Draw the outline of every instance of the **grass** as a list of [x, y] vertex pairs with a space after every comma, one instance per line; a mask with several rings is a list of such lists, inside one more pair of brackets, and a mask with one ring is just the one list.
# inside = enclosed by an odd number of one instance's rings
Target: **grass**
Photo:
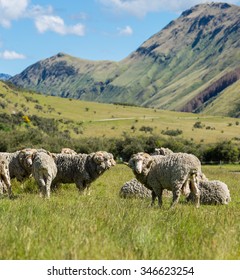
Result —
[[[145, 133], [138, 130], [143, 126], [148, 126], [152, 128], [155, 135], [160, 135], [163, 130], [170, 130], [179, 129], [183, 131], [181, 137], [195, 142], [214, 143], [224, 140], [230, 140], [239, 136], [239, 126], [236, 124], [238, 120], [233, 118], [187, 113], [175, 112], [146, 108], [89, 102], [42, 95], [25, 91], [19, 92], [0, 82], [0, 106], [3, 104], [2, 112], [10, 113], [23, 112], [26, 116], [36, 115], [40, 117], [51, 118], [56, 119], [59, 123], [60, 130], [69, 130], [73, 138], [82, 139], [88, 137], [120, 137], [125, 133], [135, 136], [145, 135]], [[199, 120], [205, 127], [202, 129], [193, 129], [193, 125]], [[79, 128], [80, 134], [74, 133], [74, 128]], [[36, 109], [41, 106], [42, 110]], [[207, 126], [212, 129], [206, 130]], [[132, 127], [136, 128], [134, 133]], [[69, 120], [71, 124], [66, 124]]]
[[203, 170], [209, 179], [218, 179], [224, 181], [229, 187], [231, 193], [232, 201], [228, 206], [202, 206], [197, 210], [193, 205], [184, 203], [184, 197], [175, 209], [169, 209], [171, 198], [164, 197], [162, 210], [157, 207], [149, 208], [150, 199], [120, 199], [118, 195], [119, 190], [122, 184], [133, 177], [130, 169], [123, 165], [117, 165], [93, 183], [91, 187], [91, 194], [87, 196], [79, 196], [76, 187], [72, 185], [65, 185], [55, 192], [53, 192], [50, 201], [39, 198], [35, 183], [29, 179], [22, 187], [16, 182], [12, 183], [17, 199], [11, 200], [5, 197], [0, 200], [0, 259], [4, 260], [19, 259], [66, 259], [95, 260], [102, 259], [106, 260], [159, 259], [205, 259], [212, 260], [221, 259], [225, 260], [240, 259], [240, 238], [239, 233], [240, 227], [239, 220], [240, 210], [239, 173], [240, 169], [239, 165], [219, 166], [204, 166]]

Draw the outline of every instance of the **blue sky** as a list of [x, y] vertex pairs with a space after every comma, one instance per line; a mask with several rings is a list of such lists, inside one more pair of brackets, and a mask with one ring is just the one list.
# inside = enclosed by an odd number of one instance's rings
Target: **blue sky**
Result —
[[[0, 73], [6, 73], [12, 75], [18, 74], [31, 64], [56, 54], [59, 52], [64, 52], [80, 58], [94, 60], [111, 60], [118, 61], [126, 57], [152, 35], [159, 31], [172, 20], [177, 18], [181, 12], [197, 4], [209, 2], [201, 0], [190, 0], [186, 1], [174, 0], [70, 0], [0, 0]], [[240, 1], [233, 0], [224, 2], [240, 5]]]

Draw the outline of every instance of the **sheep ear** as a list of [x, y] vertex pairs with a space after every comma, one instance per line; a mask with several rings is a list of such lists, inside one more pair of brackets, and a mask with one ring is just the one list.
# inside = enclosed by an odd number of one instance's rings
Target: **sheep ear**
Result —
[[127, 162], [123, 162], [123, 164], [128, 166], [128, 168], [130, 164]]

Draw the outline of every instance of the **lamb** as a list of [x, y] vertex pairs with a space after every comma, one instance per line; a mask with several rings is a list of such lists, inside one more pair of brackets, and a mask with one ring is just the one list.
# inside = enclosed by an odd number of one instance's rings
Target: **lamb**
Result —
[[12, 196], [12, 191], [11, 187], [10, 176], [9, 172], [8, 163], [6, 159], [2, 156], [0, 154], [0, 194], [2, 194], [7, 190], [9, 198], [13, 197]]
[[32, 168], [32, 174], [39, 187], [40, 192], [40, 196], [43, 197], [50, 198], [51, 184], [57, 173], [57, 167], [54, 160], [53, 156], [51, 153], [44, 150], [38, 150], [29, 157], [28, 158], [28, 163]]
[[52, 187], [56, 187], [62, 183], [75, 183], [81, 194], [85, 189], [88, 190], [91, 183], [94, 181], [107, 170], [111, 167], [115, 165], [116, 163], [113, 158], [113, 154], [103, 151], [97, 151], [99, 152], [88, 154], [79, 154], [75, 155], [67, 154], [55, 154], [55, 161], [57, 168], [57, 174], [55, 178], [52, 183]]
[[186, 186], [190, 185], [191, 192], [193, 192], [195, 199], [196, 206], [199, 207], [200, 205], [200, 193], [194, 176], [192, 176], [193, 173], [202, 174], [201, 169], [201, 164], [198, 158], [191, 154], [181, 153], [171, 153], [165, 156], [151, 156], [146, 153], [140, 152], [132, 155], [128, 163], [128, 165], [133, 171], [137, 179], [149, 189], [152, 190], [152, 206], [157, 196], [158, 198], [158, 203], [160, 207], [162, 204], [162, 193], [164, 189], [172, 191], [173, 195], [172, 207], [178, 203], [181, 193], [186, 187]]
[[[231, 201], [230, 192], [227, 185], [225, 183], [218, 180], [209, 181], [207, 180], [201, 180], [199, 181], [200, 199], [200, 203], [203, 204], [210, 205], [223, 204], [221, 205], [227, 204]], [[190, 203], [194, 199], [191, 192], [186, 199]]]

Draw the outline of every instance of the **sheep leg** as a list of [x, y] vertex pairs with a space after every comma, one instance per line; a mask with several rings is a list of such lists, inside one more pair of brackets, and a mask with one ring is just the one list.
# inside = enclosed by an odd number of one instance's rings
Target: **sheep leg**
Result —
[[181, 188], [177, 188], [177, 190], [173, 191], [173, 200], [171, 206], [171, 208], [175, 207], [178, 202], [180, 198], [181, 192]]
[[162, 207], [162, 194], [163, 190], [162, 188], [157, 196], [158, 196], [158, 203], [159, 207]]
[[50, 194], [51, 188], [52, 179], [50, 175], [48, 175], [47, 178], [45, 187], [46, 189], [46, 197], [49, 198], [50, 198]]
[[198, 209], [200, 206], [200, 191], [198, 187], [198, 183], [196, 174], [193, 174], [190, 178], [191, 191], [194, 195], [195, 197], [195, 204]]
[[153, 190], [152, 192], [152, 196], [151, 207], [153, 207], [155, 203], [155, 200], [157, 196]]
[[40, 197], [44, 197], [46, 192], [46, 187], [45, 182], [43, 178], [39, 178], [38, 182], [40, 193]]
[[5, 183], [5, 185], [6, 185], [9, 198], [12, 198], [13, 194], [12, 196], [12, 191], [11, 184], [9, 180], [6, 176], [3, 176], [3, 187]]

